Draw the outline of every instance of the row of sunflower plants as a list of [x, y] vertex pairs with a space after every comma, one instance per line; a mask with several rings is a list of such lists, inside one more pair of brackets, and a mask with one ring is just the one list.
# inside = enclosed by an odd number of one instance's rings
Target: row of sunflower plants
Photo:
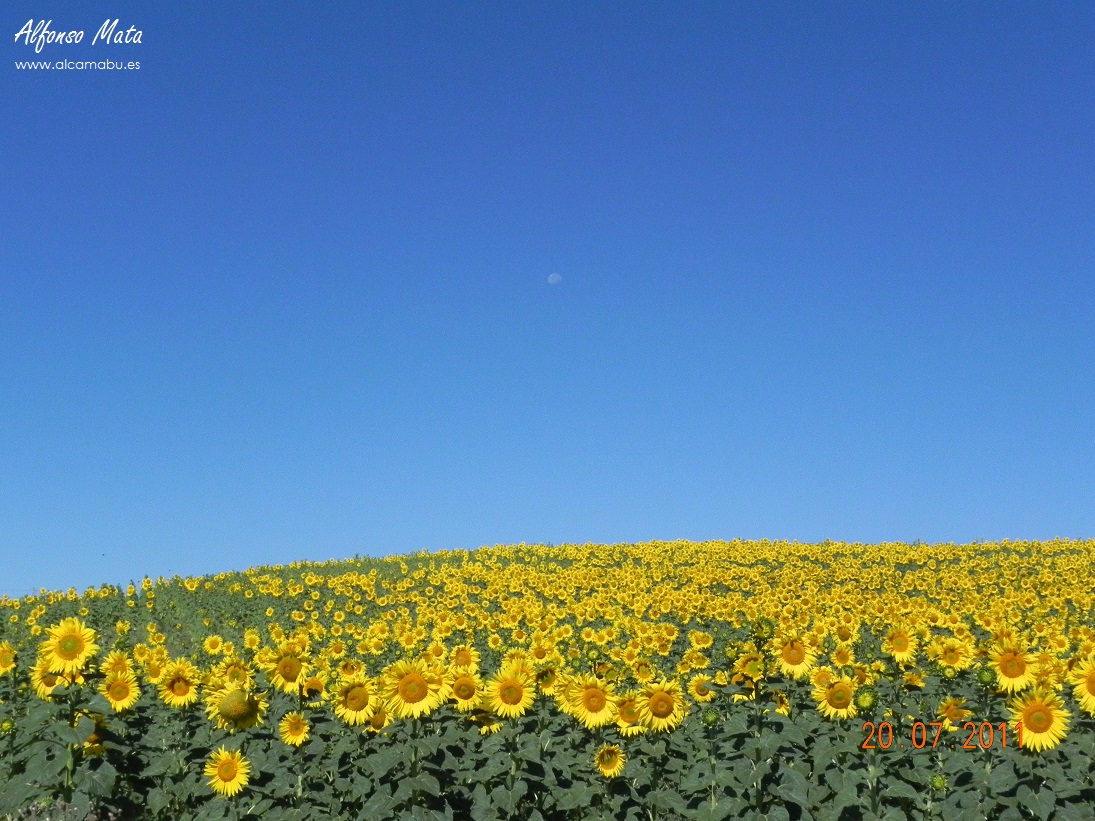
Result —
[[[1091, 543], [1063, 543], [999, 547], [704, 545], [526, 548], [297, 566], [187, 579], [0, 601], [0, 753], [0, 814], [49, 804], [82, 812], [109, 810], [134, 818], [546, 818], [953, 819], [1090, 818], [1095, 704], [1095, 645], [1090, 592], [1077, 583], [1093, 570]], [[1020, 577], [1046, 594], [1039, 598], [1008, 580]], [[150, 618], [141, 636], [130, 625], [144, 612]]]

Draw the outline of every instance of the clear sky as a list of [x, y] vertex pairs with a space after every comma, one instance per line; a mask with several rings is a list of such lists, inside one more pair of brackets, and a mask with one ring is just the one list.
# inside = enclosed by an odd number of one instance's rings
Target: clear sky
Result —
[[[1095, 536], [1095, 3], [961, 3], [160, 3], [12, 0], [0, 11], [6, 60], [0, 80], [0, 594], [292, 562], [506, 543], [732, 539], [954, 542]], [[82, 43], [35, 46], [12, 39], [30, 18], [85, 32]], [[17, 70], [15, 60], [136, 60], [134, 70]], [[141, 43], [90, 44], [107, 17], [141, 31]]]

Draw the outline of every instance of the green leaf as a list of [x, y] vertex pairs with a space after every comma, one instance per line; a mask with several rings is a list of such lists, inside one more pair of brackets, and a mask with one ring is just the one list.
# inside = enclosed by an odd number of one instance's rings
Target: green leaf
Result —
[[920, 793], [912, 786], [900, 780], [893, 780], [887, 784], [882, 794], [889, 798], [903, 798], [918, 801], [920, 797]]
[[0, 794], [0, 812], [12, 812], [31, 805], [35, 799], [43, 797], [42, 788], [23, 779], [6, 783], [3, 790]]
[[648, 797], [648, 801], [654, 808], [675, 812], [682, 815], [689, 812], [687, 803], [677, 792], [664, 788], [652, 790]]
[[148, 793], [146, 797], [145, 802], [150, 812], [154, 815], [158, 814], [171, 803], [168, 796], [160, 787], [153, 787]]
[[709, 800], [704, 802], [694, 810], [692, 816], [698, 821], [721, 821], [736, 816], [742, 802], [736, 799], [724, 797], [713, 806]]
[[809, 806], [808, 794], [809, 783], [805, 776], [797, 770], [791, 767], [786, 767], [781, 772], [780, 786], [778, 791], [780, 795], [789, 799], [802, 807]]
[[367, 818], [384, 818], [388, 816], [391, 810], [396, 805], [391, 793], [387, 787], [378, 785], [377, 789], [365, 803], [361, 811], [361, 816]]
[[523, 780], [518, 780], [511, 789], [504, 787], [500, 787], [493, 791], [493, 795], [494, 803], [505, 812], [509, 816], [516, 814], [519, 805], [527, 790], [527, 785]]
[[555, 806], [561, 810], [570, 810], [588, 805], [589, 801], [598, 791], [591, 786], [584, 784], [576, 784], [566, 789], [561, 788], [555, 795]]
[[1013, 767], [1009, 762], [1003, 762], [993, 768], [989, 776], [988, 785], [992, 793], [998, 794], [1008, 792], [1014, 789], [1016, 785], [1017, 777]]

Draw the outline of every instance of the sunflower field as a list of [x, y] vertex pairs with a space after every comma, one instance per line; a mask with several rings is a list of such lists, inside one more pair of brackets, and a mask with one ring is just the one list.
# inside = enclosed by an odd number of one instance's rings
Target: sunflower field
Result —
[[239, 819], [705, 819], [1076, 820], [1095, 818], [1095, 540], [953, 545], [756, 542], [524, 545], [267, 567], [200, 578], [145, 579], [125, 585], [0, 599], [0, 818]]

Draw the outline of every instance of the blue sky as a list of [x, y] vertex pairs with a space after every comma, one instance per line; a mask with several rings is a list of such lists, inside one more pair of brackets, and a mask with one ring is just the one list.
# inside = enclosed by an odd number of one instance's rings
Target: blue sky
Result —
[[[532, 3], [159, 4], [17, 1], [5, 5], [0, 168], [0, 595], [241, 569], [256, 565], [507, 543], [730, 539], [958, 541], [1095, 536], [1095, 5], [1000, 4]], [[32, 48], [11, 38], [31, 18], [86, 31], [84, 42]], [[17, 70], [15, 60], [138, 60], [138, 71]], [[107, 17], [142, 31], [141, 44], [90, 44]]]

